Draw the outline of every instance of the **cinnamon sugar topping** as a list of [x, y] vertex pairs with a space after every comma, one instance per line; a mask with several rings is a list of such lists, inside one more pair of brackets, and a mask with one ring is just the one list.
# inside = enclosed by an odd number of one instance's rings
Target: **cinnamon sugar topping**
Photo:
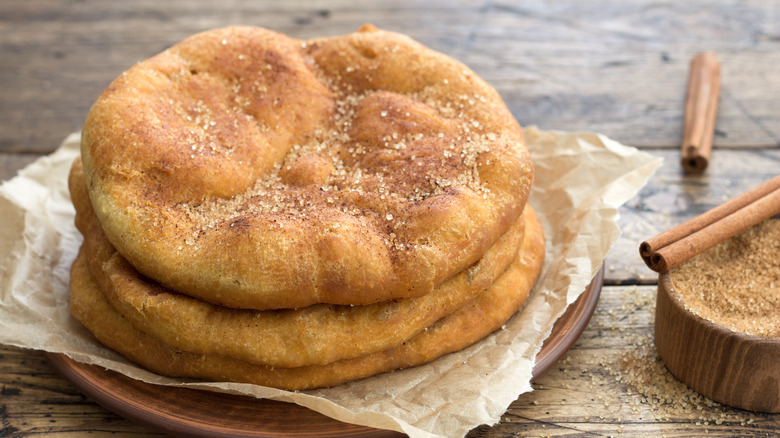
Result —
[[[377, 222], [395, 222], [393, 228], [399, 228], [404, 205], [417, 203], [452, 190], [470, 189], [486, 200], [490, 195], [490, 189], [481, 182], [479, 169], [480, 161], [489, 166], [491, 159], [480, 159], [491, 151], [489, 144], [493, 144], [500, 138], [494, 133], [479, 133], [480, 123], [461, 114], [455, 115], [447, 105], [432, 109], [445, 122], [455, 126], [449, 135], [443, 132], [401, 132], [393, 124], [413, 122], [412, 113], [392, 114], [390, 109], [378, 112], [379, 122], [387, 125], [390, 133], [379, 138], [352, 138], [350, 132], [359, 118], [375, 123], [363, 105], [369, 93], [345, 93], [332, 81], [327, 81], [336, 97], [335, 111], [330, 121], [331, 129], [318, 129], [309, 143], [292, 145], [283, 160], [246, 191], [230, 198], [212, 198], [196, 204], [182, 203], [177, 206], [198, 228], [186, 241], [188, 245], [194, 246], [199, 235], [217, 226], [231, 226], [238, 218], [262, 214], [279, 214], [279, 224], [328, 210], [352, 216], [374, 215], [366, 220]], [[195, 108], [194, 124], [202, 128], [198, 133], [202, 136], [192, 146], [193, 153], [202, 153], [203, 137], [214, 124], [200, 102]], [[391, 249], [402, 250], [409, 244], [398, 241], [394, 232], [387, 241]], [[357, 198], [357, 204], [385, 205], [386, 211], [369, 211], [354, 207]], [[304, 186], [313, 184], [320, 186], [318, 191], [304, 190]], [[414, 101], [415, 95], [400, 96], [396, 99]], [[468, 96], [460, 96], [458, 101], [474, 103]], [[384, 162], [386, 166], [377, 166], [377, 161]]]
[[520, 217], [534, 178], [530, 155], [523, 145], [522, 130], [496, 91], [458, 62], [417, 44], [406, 36], [368, 28], [346, 36], [301, 41], [260, 28], [232, 27], [198, 34], [137, 65], [94, 104], [85, 127], [85, 145], [94, 159], [84, 165], [95, 190], [105, 194], [96, 207], [112, 242], [147, 275], [172, 287], [237, 307], [275, 308], [323, 303], [371, 303], [389, 299], [421, 296], [475, 262]]
[[736, 331], [764, 337], [780, 337], [780, 219], [769, 219], [691, 259], [671, 271], [672, 281], [675, 292], [684, 300], [689, 310], [705, 319]]

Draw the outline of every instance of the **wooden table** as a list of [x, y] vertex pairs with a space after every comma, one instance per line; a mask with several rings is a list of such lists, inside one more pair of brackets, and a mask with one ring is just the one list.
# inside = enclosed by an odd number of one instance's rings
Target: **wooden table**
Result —
[[[409, 0], [212, 2], [204, 0], [118, 2], [31, 0], [2, 3], [0, 18], [0, 179], [6, 180], [35, 159], [54, 150], [68, 133], [77, 131], [96, 96], [122, 70], [197, 31], [232, 24], [259, 25], [302, 38], [348, 33], [366, 22], [408, 34], [427, 45], [463, 61], [498, 89], [521, 124], [570, 131], [595, 131], [665, 158], [665, 164], [637, 196], [620, 209], [623, 235], [606, 260], [606, 280], [598, 306], [585, 332], [560, 362], [534, 384], [535, 391], [523, 395], [512, 404], [499, 425], [474, 429], [470, 437], [571, 435], [658, 436], [775, 436], [780, 434], [780, 416], [748, 412], [717, 405], [688, 390], [665, 371], [653, 348], [652, 325], [656, 276], [643, 265], [637, 254], [638, 242], [721, 203], [780, 172], [780, 3], [765, 1], [660, 2], [648, 0], [579, 2], [575, 0], [537, 2], [438, 0], [423, 2]], [[52, 369], [39, 352], [0, 345], [0, 436], [56, 435], [61, 436], [139, 436], [159, 433], [115, 415], [82, 395]], [[703, 50], [714, 51], [722, 62], [723, 80], [712, 161], [705, 175], [683, 175], [678, 160], [689, 58]]]

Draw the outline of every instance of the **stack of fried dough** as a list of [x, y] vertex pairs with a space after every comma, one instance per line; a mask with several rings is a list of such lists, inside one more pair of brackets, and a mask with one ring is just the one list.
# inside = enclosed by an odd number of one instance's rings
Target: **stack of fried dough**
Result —
[[544, 234], [538, 218], [527, 202], [534, 170], [519, 126], [495, 90], [460, 63], [400, 35], [368, 25], [349, 35], [303, 41], [255, 27], [231, 27], [199, 33], [126, 71], [105, 90], [92, 107], [82, 131], [81, 157], [73, 163], [69, 183], [83, 245], [71, 271], [71, 311], [102, 343], [149, 370], [169, 376], [252, 383], [291, 390], [331, 386], [383, 372], [420, 365], [473, 344], [499, 328], [523, 305], [540, 272], [544, 254]]

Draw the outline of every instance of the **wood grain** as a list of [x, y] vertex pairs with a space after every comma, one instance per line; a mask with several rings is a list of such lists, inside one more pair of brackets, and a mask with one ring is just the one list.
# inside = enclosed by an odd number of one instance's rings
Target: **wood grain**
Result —
[[49, 152], [55, 148], [63, 134], [79, 129], [94, 98], [122, 71], [197, 31], [232, 24], [260, 25], [304, 39], [352, 32], [365, 22], [402, 32], [469, 65], [498, 89], [521, 124], [550, 129], [599, 131], [625, 143], [645, 147], [680, 147], [688, 63], [692, 55], [705, 49], [715, 52], [723, 64], [723, 84], [715, 136], [715, 147], [776, 147], [780, 142], [780, 70], [780, 25], [776, 3], [757, 0], [735, 3], [728, 1], [677, 4], [648, 1], [604, 1], [586, 6], [574, 0], [520, 4], [499, 0], [474, 2], [437, 0], [422, 3], [412, 0], [331, 1], [327, 5], [316, 1], [277, 2], [270, 0], [240, 3], [191, 0], [172, 3], [147, 0], [119, 4], [94, 1], [32, 0], [5, 4], [0, 19], [0, 82], [0, 150], [8, 152]]

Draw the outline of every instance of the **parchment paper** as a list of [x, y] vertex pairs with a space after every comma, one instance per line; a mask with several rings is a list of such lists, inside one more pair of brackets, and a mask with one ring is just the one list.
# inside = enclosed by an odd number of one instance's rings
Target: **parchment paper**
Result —
[[0, 185], [0, 343], [65, 354], [76, 360], [100, 365], [150, 383], [185, 386], [246, 394], [296, 403], [343, 421], [404, 432], [413, 437], [457, 437], [482, 424], [495, 424], [519, 394], [532, 390], [530, 383], [534, 360], [555, 321], [585, 289], [620, 233], [616, 223], [619, 206], [635, 195], [662, 161], [595, 133], [544, 132], [530, 126], [524, 133], [536, 166], [535, 181], [530, 202], [542, 217], [547, 238], [546, 260], [543, 272], [525, 307], [500, 330], [470, 348], [416, 368], [389, 373], [327, 389], [299, 392], [291, 392], [250, 385], [183, 381], [158, 376], [134, 366], [115, 353], [100, 346], [69, 313], [68, 271], [82, 240], [73, 223], [74, 212], [67, 189], [67, 173], [78, 152], [79, 134], [71, 134], [58, 150], [23, 169], [17, 177]]

